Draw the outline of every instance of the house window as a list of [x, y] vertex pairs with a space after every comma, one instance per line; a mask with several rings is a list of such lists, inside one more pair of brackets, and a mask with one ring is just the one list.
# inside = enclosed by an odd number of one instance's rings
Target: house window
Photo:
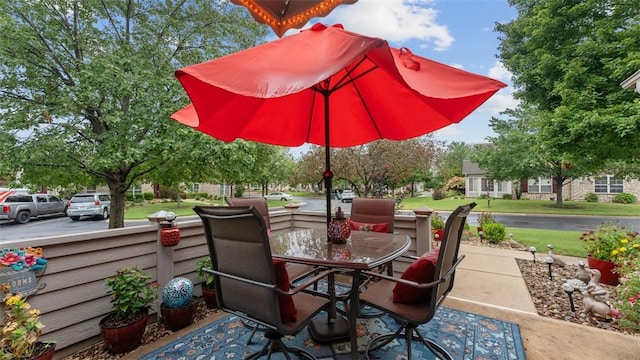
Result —
[[595, 178], [594, 189], [595, 193], [623, 193], [623, 179], [614, 177], [615, 176], [608, 175], [604, 176]]
[[507, 191], [508, 187], [507, 182], [503, 181], [499, 181], [501, 182], [497, 182], [497, 191], [501, 193], [503, 193]]
[[225, 197], [226, 197], [230, 196], [231, 192], [230, 191], [231, 186], [229, 185], [221, 185], [220, 188], [220, 196]]
[[494, 191], [494, 181], [490, 179], [484, 178], [482, 178], [482, 191]]
[[478, 178], [472, 177], [469, 178], [468, 187], [468, 191], [471, 192], [477, 192], [478, 190], [477, 182]]
[[200, 184], [198, 183], [194, 183], [193, 186], [193, 193], [196, 194], [200, 192]]
[[538, 178], [536, 179], [528, 179], [528, 193], [552, 193], [552, 178]]

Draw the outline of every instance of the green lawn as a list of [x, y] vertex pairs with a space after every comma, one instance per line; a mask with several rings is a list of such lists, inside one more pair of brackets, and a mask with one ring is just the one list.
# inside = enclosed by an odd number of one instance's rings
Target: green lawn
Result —
[[[486, 199], [454, 199], [434, 200], [430, 197], [406, 197], [403, 202], [403, 209], [415, 209], [423, 207], [427, 207], [437, 211], [453, 211], [457, 206], [474, 201], [478, 203], [473, 212], [512, 213], [547, 214], [610, 216], [640, 216], [640, 205], [636, 204], [593, 203], [570, 201], [565, 202], [565, 208], [560, 209], [555, 207], [555, 201], [527, 200], [512, 200], [492, 199], [489, 205]], [[585, 257], [586, 254], [579, 239], [582, 232], [532, 229], [507, 228], [507, 233], [513, 234], [515, 240], [528, 247], [534, 246], [540, 254], [546, 253], [548, 244], [553, 244], [555, 253], [570, 256]], [[149, 205], [135, 205], [127, 208], [124, 219], [144, 219], [151, 214], [161, 210], [172, 211], [179, 216], [188, 216], [195, 215], [191, 208], [196, 205], [202, 205], [223, 204], [222, 199], [208, 203], [188, 201], [184, 201], [179, 204], [172, 202], [157, 203]], [[321, 194], [290, 192], [297, 197], [312, 197], [325, 198]], [[288, 202], [279, 201], [268, 201], [269, 207], [282, 206]]]
[[640, 216], [640, 205], [636, 204], [594, 203], [590, 203], [578, 201], [564, 201], [564, 208], [556, 208], [556, 201], [532, 200], [513, 200], [491, 199], [490, 206], [486, 199], [452, 199], [434, 200], [430, 197], [404, 198], [402, 205], [404, 209], [416, 209], [422, 207], [428, 207], [436, 210], [447, 211], [451, 211], [460, 205], [475, 201], [477, 204], [473, 211], [478, 212], [485, 211], [499, 213], [518, 213], [541, 214], [582, 215], [619, 216]]

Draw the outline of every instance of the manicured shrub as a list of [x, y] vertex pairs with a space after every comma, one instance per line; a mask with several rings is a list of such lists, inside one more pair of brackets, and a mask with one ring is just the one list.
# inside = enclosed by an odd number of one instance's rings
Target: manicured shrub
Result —
[[435, 189], [433, 192], [432, 197], [433, 200], [441, 200], [445, 198], [445, 193], [444, 189], [440, 188], [439, 189]]
[[503, 223], [486, 223], [482, 226], [483, 232], [483, 237], [491, 243], [498, 243], [503, 241], [506, 237], [506, 229]]
[[637, 199], [635, 195], [628, 193], [619, 193], [614, 197], [613, 202], [616, 203], [629, 204], [633, 204], [637, 202]]
[[146, 192], [142, 194], [144, 195], [143, 196], [144, 200], [145, 200], [149, 201], [154, 199], [154, 194], [151, 192]]
[[507, 200], [511, 200], [513, 199], [513, 195], [511, 194], [503, 194], [502, 197], [502, 199]]
[[584, 199], [586, 202], [595, 203], [599, 201], [597, 194], [593, 193], [588, 193], [585, 197]]
[[236, 198], [242, 197], [245, 190], [245, 187], [241, 184], [238, 185], [237, 184], [234, 190], [234, 197], [238, 197]]

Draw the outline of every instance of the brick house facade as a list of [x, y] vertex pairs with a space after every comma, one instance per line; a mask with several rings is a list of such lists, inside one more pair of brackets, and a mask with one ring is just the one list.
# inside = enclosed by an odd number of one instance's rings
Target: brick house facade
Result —
[[[488, 195], [493, 198], [502, 198], [505, 193], [515, 197], [515, 189], [520, 186], [523, 199], [548, 200], [555, 200], [557, 189], [555, 182], [549, 178], [530, 179], [521, 181], [497, 181], [488, 179], [484, 170], [480, 169], [478, 165], [468, 160], [464, 160], [462, 169], [465, 179], [465, 196], [469, 198], [475, 198], [482, 195]], [[618, 193], [630, 193], [640, 200], [640, 180], [626, 180], [606, 175], [600, 177], [586, 177], [573, 180], [563, 186], [564, 200], [575, 201], [583, 201], [587, 194], [594, 193], [598, 196], [599, 202], [611, 202]]]

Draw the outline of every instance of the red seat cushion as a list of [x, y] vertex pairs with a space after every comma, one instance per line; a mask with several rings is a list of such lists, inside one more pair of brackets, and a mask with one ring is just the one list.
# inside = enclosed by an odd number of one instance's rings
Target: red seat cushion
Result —
[[[439, 249], [434, 249], [414, 261], [404, 272], [400, 278], [420, 283], [428, 283], [433, 281], [435, 276], [435, 271], [438, 259]], [[393, 295], [393, 303], [414, 304], [427, 301], [431, 295], [432, 288], [422, 289], [399, 283], [394, 286]]]
[[369, 224], [353, 221], [349, 219], [350, 226], [351, 230], [364, 231], [383, 232], [387, 232], [388, 230], [388, 223]]
[[[278, 296], [281, 318], [281, 322], [285, 323], [297, 320], [297, 311], [292, 297], [290, 296], [278, 294]], [[275, 272], [277, 287], [284, 291], [289, 291], [291, 287], [285, 261], [273, 259], [273, 264]]]

